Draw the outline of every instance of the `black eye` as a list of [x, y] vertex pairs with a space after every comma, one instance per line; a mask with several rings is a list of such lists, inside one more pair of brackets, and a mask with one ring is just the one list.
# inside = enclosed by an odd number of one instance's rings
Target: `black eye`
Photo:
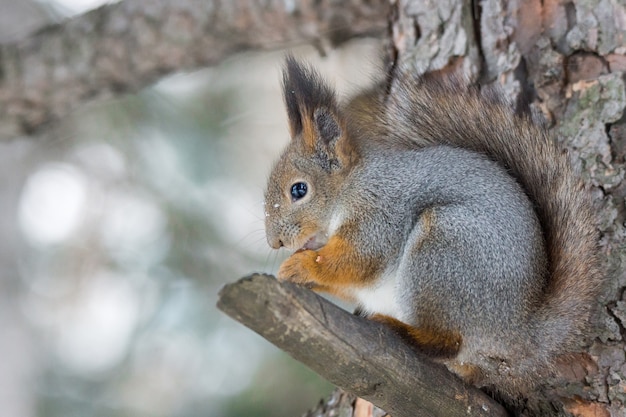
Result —
[[302, 182], [297, 182], [291, 186], [291, 190], [290, 191], [292, 199], [294, 202], [304, 197], [307, 193], [308, 188], [306, 183]]

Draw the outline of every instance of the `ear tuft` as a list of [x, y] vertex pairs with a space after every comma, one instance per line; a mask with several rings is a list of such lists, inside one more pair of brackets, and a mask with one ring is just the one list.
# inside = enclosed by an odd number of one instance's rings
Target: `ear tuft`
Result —
[[314, 119], [314, 114], [317, 109], [325, 108], [332, 113], [337, 114], [338, 108], [334, 92], [323, 80], [319, 74], [309, 66], [299, 62], [291, 55], [287, 55], [283, 72], [283, 92], [290, 128], [292, 138], [303, 133], [303, 130], [306, 124]]
[[298, 62], [291, 56], [287, 56], [283, 73], [283, 89], [292, 138], [308, 156], [312, 157], [323, 169], [329, 171], [345, 168], [355, 161], [357, 153], [346, 134], [345, 123], [339, 110], [334, 91], [323, 80], [320, 75], [309, 66]]

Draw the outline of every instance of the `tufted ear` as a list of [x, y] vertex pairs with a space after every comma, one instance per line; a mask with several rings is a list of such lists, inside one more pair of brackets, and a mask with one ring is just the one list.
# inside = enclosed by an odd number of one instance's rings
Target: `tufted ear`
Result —
[[342, 167], [349, 163], [352, 151], [349, 145], [344, 122], [340, 113], [334, 91], [324, 81], [319, 74], [309, 67], [296, 61], [292, 56], [287, 56], [283, 73], [283, 91], [287, 112], [292, 140], [301, 142], [305, 151], [310, 153], [328, 170]]

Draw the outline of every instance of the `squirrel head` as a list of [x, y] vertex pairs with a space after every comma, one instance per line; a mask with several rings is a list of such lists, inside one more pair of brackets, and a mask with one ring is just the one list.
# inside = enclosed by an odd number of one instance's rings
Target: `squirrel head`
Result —
[[315, 71], [288, 55], [283, 73], [283, 91], [288, 117], [291, 139], [271, 172], [265, 194], [265, 223], [267, 240], [271, 247], [276, 248], [283, 246], [290, 250], [307, 249], [318, 249], [325, 244], [331, 232], [331, 220], [338, 208], [338, 200], [347, 176], [358, 159], [357, 151], [350, 143], [343, 118], [340, 112], [334, 92]]

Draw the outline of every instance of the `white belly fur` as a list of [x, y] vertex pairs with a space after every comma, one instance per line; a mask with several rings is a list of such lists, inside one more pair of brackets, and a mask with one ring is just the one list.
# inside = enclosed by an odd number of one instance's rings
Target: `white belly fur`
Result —
[[362, 310], [368, 315], [375, 314], [381, 314], [393, 317], [403, 322], [403, 315], [397, 301], [396, 290], [396, 276], [395, 271], [392, 273], [386, 273], [381, 276], [376, 286], [366, 288], [362, 288], [354, 290], [354, 295]]

